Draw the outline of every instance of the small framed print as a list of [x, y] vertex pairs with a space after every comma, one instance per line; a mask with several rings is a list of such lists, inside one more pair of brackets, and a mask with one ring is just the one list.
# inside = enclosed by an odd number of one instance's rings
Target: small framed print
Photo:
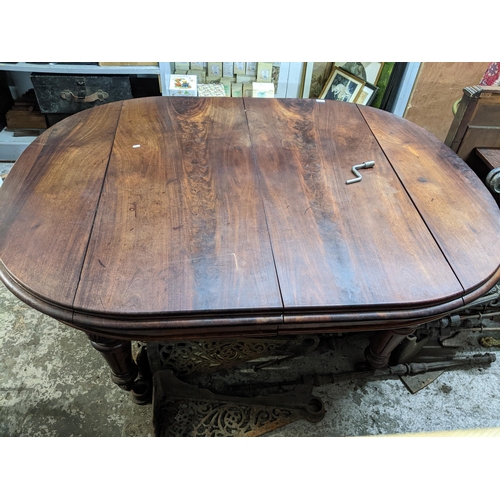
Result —
[[383, 62], [336, 62], [335, 65], [345, 70], [351, 74], [364, 81], [373, 85], [377, 84], [383, 66]]
[[204, 69], [204, 63], [202, 62], [191, 62], [190, 65], [190, 69], [193, 70], [198, 70], [203, 71]]
[[242, 97], [243, 95], [243, 89], [242, 91], [243, 84], [239, 83], [232, 83], [231, 86], [231, 96], [234, 97]]
[[335, 66], [334, 67], [331, 74], [326, 83], [324, 88], [319, 97], [321, 99], [329, 99], [347, 102], [355, 102], [359, 94], [362, 90], [365, 84], [365, 82], [354, 76], [342, 69]]
[[301, 95], [302, 98], [318, 98], [325, 85], [326, 82], [331, 73], [331, 70], [334, 64], [333, 62], [305, 62], [304, 75], [302, 84]]
[[222, 78], [222, 62], [209, 62], [207, 63], [208, 73], [208, 77], [215, 77]]
[[272, 81], [272, 63], [268, 62], [259, 62], [257, 66], [257, 82], [262, 82], [267, 83]]
[[175, 67], [175, 71], [186, 71], [190, 69], [190, 63], [188, 62], [176, 62], [174, 63]]
[[244, 83], [243, 86], [243, 97], [252, 97], [253, 92], [253, 88], [252, 83]]
[[225, 92], [227, 97], [231, 97], [231, 89], [232, 83], [236, 81], [236, 78], [224, 77], [220, 80], [220, 82], [224, 87]]
[[257, 74], [257, 62], [247, 62], [246, 65], [246, 70], [245, 74], [249, 76], [256, 76]]
[[244, 62], [235, 62], [233, 63], [234, 69], [234, 74], [237, 75], [245, 75], [246, 71], [246, 63]]
[[169, 96], [197, 96], [197, 75], [170, 75]]
[[357, 97], [355, 103], [368, 106], [373, 102], [379, 89], [379, 88], [369, 83], [365, 83], [363, 88]]
[[204, 71], [202, 70], [198, 70], [192, 69], [187, 72], [188, 75], [196, 75], [198, 83], [204, 84], [206, 76]]
[[222, 65], [222, 69], [223, 77], [227, 77], [232, 78], [234, 75], [234, 67], [233, 62], [223, 62]]
[[274, 98], [274, 87], [273, 83], [253, 82], [252, 85], [252, 97], [259, 98]]

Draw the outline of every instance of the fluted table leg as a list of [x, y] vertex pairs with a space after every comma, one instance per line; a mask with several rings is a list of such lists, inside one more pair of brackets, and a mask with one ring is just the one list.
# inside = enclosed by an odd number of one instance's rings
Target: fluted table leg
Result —
[[131, 341], [110, 339], [87, 333], [92, 346], [101, 353], [111, 369], [111, 380], [123, 390], [130, 391], [135, 380], [138, 374], [138, 368], [132, 357]]

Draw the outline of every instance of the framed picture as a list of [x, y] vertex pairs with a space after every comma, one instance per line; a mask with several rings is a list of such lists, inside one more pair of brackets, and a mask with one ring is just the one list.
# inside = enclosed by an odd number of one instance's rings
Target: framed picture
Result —
[[385, 110], [391, 110], [396, 100], [398, 90], [401, 84], [405, 69], [408, 63], [406, 62], [395, 62], [389, 77], [385, 91], [380, 104], [380, 109]]
[[356, 104], [366, 105], [370, 105], [374, 100], [379, 88], [369, 83], [365, 83], [365, 84], [355, 101]]
[[257, 81], [260, 82], [267, 82], [267, 83], [271, 82], [272, 72], [272, 62], [258, 62], [257, 67], [256, 76], [257, 74]]
[[335, 65], [345, 70], [364, 81], [373, 85], [377, 84], [384, 63], [380, 62], [337, 62]]
[[377, 82], [377, 87], [380, 87], [374, 100], [371, 104], [371, 106], [376, 108], [383, 109], [381, 105], [390, 81], [391, 75], [394, 69], [395, 63], [393, 62], [385, 62], [382, 69], [381, 73]]
[[333, 62], [306, 62], [304, 66], [304, 74], [300, 96], [304, 98], [318, 98], [333, 67]]
[[336, 100], [346, 102], [355, 102], [358, 96], [362, 90], [365, 84], [365, 82], [342, 69], [334, 66], [333, 70], [319, 98]]
[[223, 77], [227, 77], [232, 78], [234, 75], [234, 69], [233, 62], [223, 62], [222, 65], [222, 73]]
[[239, 75], [245, 75], [246, 69], [246, 62], [234, 62], [234, 74]]
[[221, 78], [222, 76], [222, 62], [209, 62], [207, 63], [208, 69], [208, 76], [211, 77], [217, 77]]

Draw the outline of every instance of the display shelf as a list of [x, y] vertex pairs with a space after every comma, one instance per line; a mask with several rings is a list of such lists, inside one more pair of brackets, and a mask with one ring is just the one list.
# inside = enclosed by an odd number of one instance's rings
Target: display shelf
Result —
[[[30, 73], [39, 73], [67, 74], [82, 75], [128, 75], [159, 76], [160, 90], [163, 95], [169, 92], [167, 83], [173, 63], [159, 61], [158, 66], [102, 66], [90, 64], [69, 64], [10, 62], [2, 62], [0, 66], [0, 71], [9, 72], [14, 81], [14, 86], [20, 88], [19, 94], [25, 92], [30, 85]], [[36, 137], [14, 137], [12, 132], [8, 132], [4, 129], [0, 133], [0, 161], [15, 161]]]
[[[20, 95], [28, 90], [31, 86], [30, 73], [44, 73], [86, 75], [138, 75], [147, 76], [155, 75], [159, 76], [160, 91], [162, 95], [169, 95], [169, 85], [170, 76], [174, 71], [174, 62], [159, 62], [157, 66], [102, 66], [90, 64], [71, 64], [12, 62], [2, 62], [0, 66], [0, 71], [8, 72], [14, 83], [14, 87]], [[303, 63], [297, 62], [280, 62], [280, 69], [279, 80], [275, 97], [298, 97]], [[15, 161], [34, 138], [28, 137], [14, 138], [13, 134], [4, 130], [0, 134], [0, 161]]]
[[54, 63], [42, 64], [19, 62], [17, 63], [0, 63], [0, 70], [22, 72], [56, 73], [75, 74], [147, 74], [160, 75], [160, 66], [104, 66], [80, 64], [56, 64]]

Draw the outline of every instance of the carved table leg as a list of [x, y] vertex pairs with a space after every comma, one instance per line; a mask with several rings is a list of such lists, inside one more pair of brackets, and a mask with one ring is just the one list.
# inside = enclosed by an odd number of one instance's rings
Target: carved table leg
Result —
[[393, 351], [403, 340], [407, 336], [415, 332], [416, 327], [406, 327], [408, 328], [403, 328], [385, 331], [377, 333], [373, 336], [370, 343], [365, 352], [365, 360], [372, 369], [380, 369], [385, 367], [388, 365], [390, 356]]
[[101, 337], [87, 333], [92, 346], [102, 354], [111, 369], [111, 380], [115, 383], [123, 390], [130, 391], [135, 380], [138, 374], [138, 368], [132, 357], [131, 341], [118, 340]]

